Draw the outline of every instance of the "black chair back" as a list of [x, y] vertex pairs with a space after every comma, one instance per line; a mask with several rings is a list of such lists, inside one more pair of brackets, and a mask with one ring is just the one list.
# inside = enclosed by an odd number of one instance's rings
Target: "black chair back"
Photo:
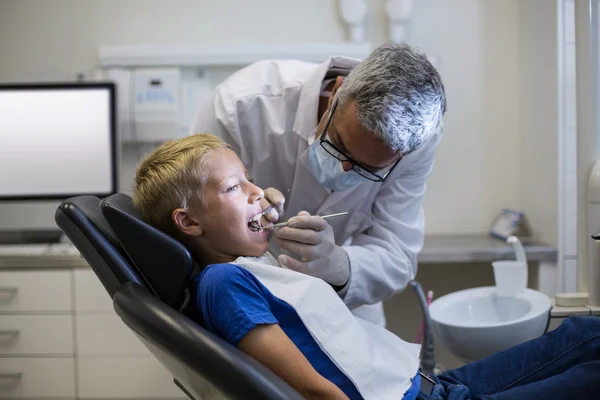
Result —
[[123, 252], [119, 241], [111, 227], [102, 214], [100, 208], [100, 199], [94, 196], [80, 196], [64, 200], [55, 212], [55, 220], [58, 226], [71, 241], [94, 271], [109, 294], [112, 298], [117, 289], [125, 282], [135, 282], [141, 285], [146, 285], [145, 281], [133, 266], [127, 255]]
[[143, 221], [139, 212], [134, 206], [130, 197], [122, 193], [118, 193], [103, 200], [100, 205], [102, 213], [110, 225], [125, 251], [144, 277], [156, 295], [164, 302], [172, 307], [179, 308], [183, 305], [187, 286], [193, 274], [194, 263], [190, 252], [178, 241]]
[[92, 268], [112, 298], [115, 311], [165, 367], [173, 374], [175, 383], [191, 398], [197, 400], [211, 398], [215, 395], [235, 400], [252, 399], [302, 399], [300, 395], [281, 379], [246, 354], [210, 333], [177, 310], [184, 299], [182, 292], [192, 276], [193, 264], [189, 252], [177, 241], [143, 222], [134, 208], [129, 197], [125, 195], [114, 195], [102, 202], [94, 196], [83, 196], [67, 199], [56, 210], [55, 219], [58, 226], [73, 243]]

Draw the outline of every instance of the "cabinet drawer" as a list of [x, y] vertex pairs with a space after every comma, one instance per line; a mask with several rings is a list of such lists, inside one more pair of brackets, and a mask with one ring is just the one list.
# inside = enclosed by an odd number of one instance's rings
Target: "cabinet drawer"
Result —
[[63, 312], [72, 310], [71, 282], [70, 271], [4, 271], [0, 272], [0, 312], [17, 312], [21, 311], [30, 312]]
[[4, 315], [0, 317], [0, 355], [42, 355], [73, 356], [73, 328], [71, 315]]
[[172, 375], [153, 357], [142, 357], [128, 358], [113, 357], [109, 358], [82, 358], [78, 359], [79, 398], [96, 399], [127, 398], [149, 399], [154, 398], [175, 398], [187, 399], [184, 393], [174, 384]]
[[138, 355], [151, 356], [150, 352], [128, 327], [124, 324], [120, 318], [114, 312], [110, 314], [80, 314], [76, 315], [77, 345], [78, 356], [121, 356]]
[[0, 358], [0, 398], [54, 398], [67, 399], [75, 397], [74, 362], [72, 358], [55, 359], [51, 358]]
[[78, 269], [74, 271], [75, 293], [75, 307], [77, 313], [84, 312], [113, 311], [112, 300], [93, 270], [89, 269]]

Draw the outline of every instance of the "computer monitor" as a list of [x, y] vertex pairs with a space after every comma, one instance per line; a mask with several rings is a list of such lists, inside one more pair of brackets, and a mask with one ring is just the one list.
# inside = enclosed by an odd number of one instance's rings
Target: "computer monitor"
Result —
[[[103, 197], [113, 194], [117, 191], [117, 153], [115, 88], [114, 83], [78, 82], [65, 83], [0, 84], [0, 203], [7, 207], [24, 207], [17, 200], [23, 200], [29, 203], [43, 205], [45, 200], [60, 200], [79, 195], [92, 195]], [[0, 219], [0, 244], [13, 243], [48, 243], [60, 240], [60, 229], [32, 229], [4, 226]]]
[[113, 83], [78, 83], [12, 84], [0, 84], [0, 200], [35, 200], [62, 199], [79, 195], [94, 195], [103, 197], [115, 193], [117, 188], [117, 175], [115, 87]]

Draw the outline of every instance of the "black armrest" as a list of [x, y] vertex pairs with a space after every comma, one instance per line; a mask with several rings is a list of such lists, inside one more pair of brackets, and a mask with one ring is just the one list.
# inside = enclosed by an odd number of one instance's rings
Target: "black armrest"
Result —
[[[146, 289], [134, 283], [127, 283], [118, 290], [114, 297], [114, 308], [123, 321], [141, 337], [159, 348], [170, 357], [170, 361], [160, 360], [165, 365], [175, 362], [194, 371], [232, 399], [303, 399], [300, 395], [281, 379], [255, 360], [209, 332], [182, 314], [161, 302]], [[189, 377], [189, 376], [174, 376], [186, 388]]]

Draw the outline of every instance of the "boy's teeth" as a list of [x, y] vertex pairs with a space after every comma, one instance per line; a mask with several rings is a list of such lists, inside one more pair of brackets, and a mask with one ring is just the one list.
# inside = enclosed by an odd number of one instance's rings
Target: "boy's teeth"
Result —
[[255, 231], [255, 232], [263, 230], [262, 229], [262, 228], [259, 223], [260, 222], [252, 220], [248, 225], [248, 226], [251, 231]]

